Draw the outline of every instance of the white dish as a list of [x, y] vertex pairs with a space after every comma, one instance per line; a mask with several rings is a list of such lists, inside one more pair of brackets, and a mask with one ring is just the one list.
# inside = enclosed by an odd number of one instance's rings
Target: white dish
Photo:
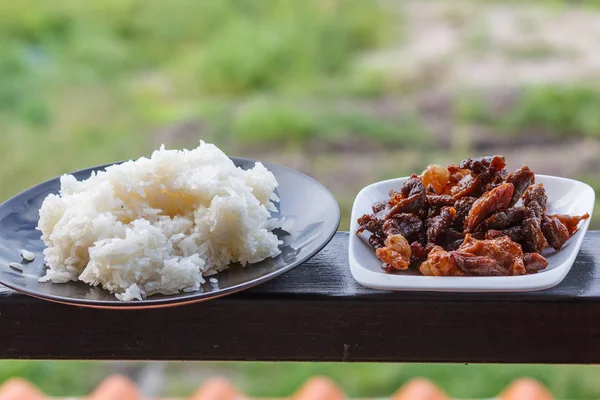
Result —
[[355, 233], [358, 227], [357, 219], [364, 214], [372, 212], [371, 207], [374, 202], [387, 199], [390, 189], [398, 190], [408, 178], [400, 178], [379, 182], [368, 186], [361, 190], [355, 200], [352, 211], [349, 248], [349, 262], [353, 277], [362, 285], [370, 288], [384, 290], [443, 291], [456, 292], [511, 292], [541, 290], [555, 286], [563, 280], [573, 265], [590, 222], [595, 200], [594, 190], [587, 184], [574, 180], [552, 176], [536, 175], [536, 183], [543, 183], [548, 197], [548, 212], [575, 215], [589, 213], [591, 217], [581, 223], [578, 232], [568, 240], [560, 251], [546, 250], [543, 254], [549, 262], [547, 268], [536, 274], [517, 276], [497, 277], [444, 277], [422, 276], [416, 271], [410, 271], [388, 274], [381, 269], [381, 264], [367, 240], [370, 233], [365, 232], [358, 237]]

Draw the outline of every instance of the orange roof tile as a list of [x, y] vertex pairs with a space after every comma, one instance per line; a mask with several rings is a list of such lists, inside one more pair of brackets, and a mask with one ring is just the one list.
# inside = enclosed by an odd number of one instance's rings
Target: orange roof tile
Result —
[[[88, 400], [140, 400], [143, 398], [134, 382], [127, 378], [119, 375], [115, 375], [107, 378], [100, 384], [88, 398]], [[0, 400], [4, 400], [1, 397]]]
[[[144, 398], [134, 382], [127, 378], [118, 375], [106, 378], [87, 398], [80, 400], [152, 400]], [[314, 377], [309, 380], [287, 400], [346, 400], [346, 394], [331, 379], [320, 377]], [[429, 380], [422, 378], [415, 378], [404, 385], [389, 400], [450, 400], [449, 396]], [[250, 400], [226, 379], [214, 378], [207, 381], [192, 395], [186, 399], [180, 400]], [[528, 378], [521, 378], [512, 383], [499, 395], [499, 400], [553, 400], [553, 397], [545, 387], [535, 380]], [[0, 400], [51, 400], [52, 398], [45, 395], [30, 383], [23, 379], [13, 378], [0, 385]]]
[[346, 397], [344, 393], [337, 385], [327, 378], [319, 377], [313, 377], [304, 384], [296, 393], [293, 397], [293, 400], [344, 400]]
[[520, 400], [524, 399], [531, 400], [551, 400], [554, 398], [544, 386], [537, 381], [530, 378], [522, 378], [516, 380], [508, 386], [505, 390], [499, 397], [500, 400]]
[[189, 400], [240, 400], [247, 399], [228, 381], [221, 378], [212, 378], [203, 384], [196, 393], [189, 397]]
[[404, 385], [392, 398], [392, 400], [451, 400], [445, 393], [429, 380], [422, 378], [415, 378]]
[[0, 388], [0, 400], [42, 400], [46, 398], [40, 391], [27, 381], [19, 378], [12, 378], [4, 383]]

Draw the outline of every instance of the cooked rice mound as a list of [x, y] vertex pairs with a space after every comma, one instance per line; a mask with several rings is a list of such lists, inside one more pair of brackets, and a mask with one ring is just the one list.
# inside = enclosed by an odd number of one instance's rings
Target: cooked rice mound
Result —
[[139, 300], [156, 293], [169, 294], [199, 290], [206, 277], [224, 270], [233, 262], [254, 263], [280, 254], [278, 237], [270, 231], [275, 226], [270, 212], [276, 210], [274, 203], [279, 198], [273, 193], [278, 184], [273, 174], [260, 163], [247, 171], [237, 168], [227, 156], [214, 145], [202, 142], [195, 150], [165, 150], [164, 146], [149, 157], [109, 167], [81, 182], [71, 175], [62, 176], [60, 195], [48, 195], [41, 208], [38, 228], [47, 247], [44, 253], [48, 269], [41, 281], [60, 283], [79, 280], [92, 285], [100, 285], [121, 300]]

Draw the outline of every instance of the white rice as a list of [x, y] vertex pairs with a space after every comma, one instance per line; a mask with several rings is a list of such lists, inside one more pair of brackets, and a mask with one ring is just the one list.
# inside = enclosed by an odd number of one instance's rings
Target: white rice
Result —
[[22, 249], [21, 251], [21, 255], [22, 259], [23, 259], [30, 262], [34, 260], [35, 258], [35, 254], [25, 249]]
[[11, 262], [7, 265], [12, 268], [15, 269], [22, 271], [23, 271], [23, 265], [19, 263], [15, 262]]
[[47, 247], [44, 252], [49, 269], [41, 281], [60, 283], [79, 280], [92, 285], [100, 285], [124, 301], [144, 298], [155, 293], [170, 294], [195, 291], [205, 282], [204, 277], [225, 270], [232, 261], [245, 265], [278, 255], [280, 242], [270, 230], [275, 226], [269, 212], [277, 209], [272, 202], [279, 201], [274, 191], [278, 184], [273, 174], [259, 162], [248, 172], [237, 168], [229, 158], [214, 145], [201, 142], [196, 150], [165, 150], [163, 146], [150, 157], [110, 167], [84, 181], [78, 181], [71, 175], [62, 176], [60, 195], [48, 195], [41, 208], [38, 228]]

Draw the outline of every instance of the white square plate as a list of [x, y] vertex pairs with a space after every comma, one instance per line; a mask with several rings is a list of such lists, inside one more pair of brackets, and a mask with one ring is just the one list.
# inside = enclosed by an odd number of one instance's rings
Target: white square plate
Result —
[[356, 197], [352, 211], [349, 250], [349, 262], [353, 277], [362, 285], [370, 288], [384, 290], [401, 290], [467, 292], [510, 292], [540, 290], [555, 286], [562, 281], [571, 268], [578, 253], [592, 215], [595, 198], [595, 193], [589, 185], [574, 180], [552, 176], [536, 175], [536, 183], [543, 183], [548, 197], [548, 212], [575, 215], [589, 213], [591, 217], [581, 223], [578, 232], [568, 240], [559, 252], [548, 248], [543, 255], [548, 259], [548, 267], [536, 274], [517, 276], [497, 277], [446, 277], [422, 276], [416, 271], [410, 271], [388, 274], [381, 269], [381, 264], [368, 242], [368, 231], [358, 236], [355, 233], [358, 227], [357, 219], [364, 214], [372, 212], [371, 206], [374, 202], [386, 200], [391, 189], [398, 190], [408, 178], [400, 178], [379, 182], [365, 187]]

